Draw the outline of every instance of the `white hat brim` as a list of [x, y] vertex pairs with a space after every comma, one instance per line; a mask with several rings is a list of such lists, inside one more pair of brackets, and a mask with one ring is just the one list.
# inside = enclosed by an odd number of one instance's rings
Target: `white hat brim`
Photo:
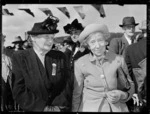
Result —
[[97, 32], [101, 32], [104, 36], [106, 40], [107, 39], [111, 36], [110, 35], [109, 31], [106, 25], [94, 24], [90, 24], [86, 26], [84, 30], [83, 30], [79, 36], [78, 40], [81, 44], [91, 33]]

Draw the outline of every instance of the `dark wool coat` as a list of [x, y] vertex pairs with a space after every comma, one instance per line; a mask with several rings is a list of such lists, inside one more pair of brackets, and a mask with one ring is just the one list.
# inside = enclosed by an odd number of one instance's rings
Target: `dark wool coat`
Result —
[[[71, 95], [69, 87], [70, 87], [68, 68], [67, 68], [65, 55], [61, 52], [56, 51], [52, 50], [46, 54], [45, 59], [45, 69], [44, 67], [40, 60], [32, 48], [31, 49], [15, 52], [13, 56], [12, 62], [13, 66], [12, 70], [13, 74], [12, 79], [12, 86], [13, 96], [16, 101], [24, 111], [43, 111], [46, 105], [55, 106], [65, 106], [69, 107], [71, 98], [70, 95]], [[52, 70], [55, 68], [51, 65], [53, 64], [57, 65], [56, 66], [56, 71], [57, 72], [52, 75]]]
[[[141, 78], [139, 76], [139, 78], [133, 74], [133, 70], [139, 68], [140, 68], [139, 63], [145, 59], [146, 57], [147, 59], [147, 53], [146, 49], [147, 50], [146, 40], [145, 38], [143, 39], [138, 42], [131, 45], [126, 49], [126, 53], [125, 60], [127, 64], [129, 71], [130, 76], [131, 76], [134, 81], [136, 86], [141, 85], [139, 84], [144, 82], [144, 79], [141, 79], [143, 78], [141, 74]], [[139, 87], [136, 87], [136, 93], [138, 88]]]
[[109, 47], [109, 51], [111, 51], [117, 54], [125, 56], [125, 50], [127, 47], [128, 45], [129, 47], [129, 44], [125, 37], [124, 38], [124, 34], [121, 38], [115, 38], [111, 40]]

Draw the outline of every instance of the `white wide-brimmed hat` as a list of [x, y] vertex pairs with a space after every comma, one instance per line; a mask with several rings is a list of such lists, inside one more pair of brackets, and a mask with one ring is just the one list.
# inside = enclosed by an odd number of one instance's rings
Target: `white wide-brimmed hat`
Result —
[[105, 24], [101, 25], [102, 24], [90, 24], [86, 26], [84, 30], [83, 30], [79, 36], [78, 40], [81, 44], [91, 33], [97, 32], [101, 32], [104, 36], [106, 40], [107, 39], [111, 36], [110, 35], [108, 28]]
[[141, 30], [146, 30], [147, 29], [146, 24], [147, 26], [146, 20], [143, 20], [141, 23], [141, 27], [138, 28]]

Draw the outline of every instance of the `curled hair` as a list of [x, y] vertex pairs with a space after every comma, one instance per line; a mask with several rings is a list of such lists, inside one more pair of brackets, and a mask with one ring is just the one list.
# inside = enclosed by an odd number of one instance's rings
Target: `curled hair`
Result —
[[102, 34], [105, 40], [106, 40], [107, 36], [104, 36], [106, 35], [101, 32], [94, 32], [89, 35], [82, 41], [81, 46], [89, 48], [88, 47], [88, 43], [87, 43], [90, 38], [94, 35], [98, 33]]

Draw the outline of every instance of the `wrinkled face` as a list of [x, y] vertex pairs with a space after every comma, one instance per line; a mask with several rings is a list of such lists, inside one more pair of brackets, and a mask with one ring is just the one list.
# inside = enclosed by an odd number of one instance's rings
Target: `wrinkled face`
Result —
[[81, 30], [74, 30], [73, 32], [72, 30], [71, 37], [72, 41], [73, 39], [73, 42], [77, 42], [77, 40], [81, 32]]
[[127, 36], [132, 37], [134, 35], [135, 31], [135, 25], [126, 25], [128, 26], [124, 26], [123, 29], [124, 31]]
[[41, 35], [34, 36], [32, 37], [33, 43], [33, 47], [36, 48], [41, 51], [50, 51], [53, 45], [54, 41], [53, 42], [54, 38], [54, 34], [43, 34]]
[[102, 55], [103, 55], [106, 50], [106, 46], [107, 42], [106, 42], [104, 37], [102, 33], [98, 32], [95, 33], [90, 35], [89, 36], [89, 37], [87, 41], [88, 46], [91, 51], [94, 55], [98, 57]]

